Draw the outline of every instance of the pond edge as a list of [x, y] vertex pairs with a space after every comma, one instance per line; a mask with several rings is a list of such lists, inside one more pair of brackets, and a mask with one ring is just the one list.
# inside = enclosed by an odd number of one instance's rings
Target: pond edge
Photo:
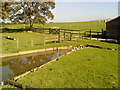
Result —
[[25, 51], [21, 51], [17, 53], [3, 54], [0, 55], [0, 58], [3, 58], [8, 57], [21, 55], [28, 54], [36, 53], [49, 51], [54, 50], [67, 49], [72, 48], [72, 46], [65, 46], [63, 47], [57, 47], [49, 48], [41, 49], [33, 50]]

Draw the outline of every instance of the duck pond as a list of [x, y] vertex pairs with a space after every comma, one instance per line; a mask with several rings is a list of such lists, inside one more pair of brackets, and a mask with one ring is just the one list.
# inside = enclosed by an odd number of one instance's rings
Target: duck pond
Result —
[[2, 77], [0, 80], [0, 82], [4, 82], [4, 84], [8, 84], [6, 82], [7, 79], [12, 79], [14, 77], [24, 73], [27, 71], [31, 70], [44, 64], [52, 60], [61, 56], [62, 55], [67, 54], [65, 53], [70, 52], [70, 49], [62, 49], [64, 50], [60, 49], [62, 50], [56, 50], [52, 51], [54, 50], [43, 52], [30, 54], [15, 56], [10, 57], [2, 58], [2, 61], [0, 65], [0, 72], [2, 72], [0, 75], [0, 77]]

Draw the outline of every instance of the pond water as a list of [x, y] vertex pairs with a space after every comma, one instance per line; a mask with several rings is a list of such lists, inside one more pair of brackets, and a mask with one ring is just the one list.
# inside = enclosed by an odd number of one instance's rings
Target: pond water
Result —
[[6, 85], [6, 80], [8, 79], [12, 79], [12, 78], [21, 74], [25, 72], [40, 66], [43, 65], [43, 64], [48, 62], [56, 58], [61, 56], [61, 55], [65, 54], [71, 50], [60, 50], [58, 51], [49, 51], [38, 53], [31, 54], [18, 56], [3, 58], [2, 61], [2, 65], [0, 67], [0, 72], [2, 72], [2, 74], [0, 74], [0, 78], [1, 76], [2, 78], [0, 81], [0, 82], [3, 81]]

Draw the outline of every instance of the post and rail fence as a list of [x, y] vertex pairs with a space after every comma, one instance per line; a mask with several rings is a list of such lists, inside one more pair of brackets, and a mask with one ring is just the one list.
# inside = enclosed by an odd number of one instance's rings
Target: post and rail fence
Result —
[[105, 30], [102, 29], [101, 32], [94, 31], [90, 29], [89, 31], [87, 28], [86, 32], [84, 29], [84, 31], [80, 30], [75, 30], [67, 29], [53, 28], [40, 28], [38, 29], [37, 29], [39, 33], [53, 34], [58, 35], [58, 42], [69, 40], [69, 41], [76, 40], [75, 38], [91, 39], [95, 39], [98, 40], [103, 38], [107, 40], [106, 33], [105, 35]]
[[[31, 31], [34, 32], [35, 32], [47, 34], [55, 34], [53, 36], [48, 38], [49, 37], [44, 37], [43, 43], [39, 44], [42, 45], [44, 45], [51, 42], [54, 43], [60, 42], [63, 41], [70, 41], [80, 39], [91, 39], [96, 38], [94, 39], [99, 40], [101, 38], [105, 38], [107, 42], [107, 39], [105, 31], [102, 29], [101, 32], [98, 32], [91, 30], [84, 31], [80, 30], [74, 30], [66, 29], [54, 28], [50, 29], [52, 28], [35, 28]], [[35, 44], [35, 39], [31, 38], [29, 42], [32, 44], [29, 46], [33, 47]], [[19, 48], [21, 44], [20, 43], [21, 40], [17, 39], [16, 40], [16, 47]]]

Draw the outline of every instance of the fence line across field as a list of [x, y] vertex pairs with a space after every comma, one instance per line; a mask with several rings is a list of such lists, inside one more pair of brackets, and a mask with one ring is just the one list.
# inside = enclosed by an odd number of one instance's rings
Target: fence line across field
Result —
[[58, 36], [53, 36], [55, 37], [44, 37], [44, 44], [45, 46], [46, 42], [50, 41], [54, 41], [56, 43], [58, 40]]
[[[87, 38], [88, 39], [93, 39], [94, 37], [98, 40], [104, 36], [104, 30], [102, 28], [101, 32], [97, 32], [92, 30], [87, 31], [89, 30], [86, 31], [78, 30], [62, 29], [58, 28], [57, 29], [45, 28], [36, 28], [31, 31], [41, 33], [48, 34], [52, 34], [56, 36], [46, 37], [45, 36], [41, 45], [44, 45], [48, 43], [46, 42], [55, 42], [53, 43], [64, 41], [68, 41], [66, 40], [70, 41], [82, 38], [83, 39]], [[32, 48], [35, 44], [35, 39], [31, 38], [30, 41], [30, 45]], [[18, 49], [20, 46], [20, 41], [17, 37], [16, 41], [16, 45]], [[107, 40], [107, 39], [105, 36], [106, 42]], [[106, 33], [105, 35], [106, 36]]]
[[[38, 30], [43, 30], [44, 32], [46, 31], [46, 32], [48, 32], [48, 34], [52, 34], [52, 31], [53, 31], [53, 34], [58, 34], [58, 40], [60, 42], [61, 41], [61, 38], [62, 38], [62, 40], [66, 40], [66, 34], [69, 34], [69, 39], [71, 41], [72, 39], [74, 39], [74, 38], [89, 38], [90, 39], [94, 38], [91, 36], [96, 35], [96, 39], [99, 40], [99, 38], [102, 38], [103, 37], [103, 28], [101, 32], [96, 32], [96, 31], [89, 30], [89, 31], [82, 31], [82, 30], [70, 30], [70, 29], [60, 29], [60, 28], [57, 28], [57, 29], [51, 29], [51, 28], [42, 28]], [[87, 28], [86, 30], [88, 30]], [[61, 34], [63, 34], [62, 36]], [[100, 37], [100, 35], [102, 36]], [[62, 37], [64, 37], [64, 39]], [[75, 36], [76, 33], [76, 36]], [[46, 30], [44, 31], [44, 30]], [[55, 31], [54, 31], [55, 30]], [[107, 39], [106, 40], [107, 40]]]

